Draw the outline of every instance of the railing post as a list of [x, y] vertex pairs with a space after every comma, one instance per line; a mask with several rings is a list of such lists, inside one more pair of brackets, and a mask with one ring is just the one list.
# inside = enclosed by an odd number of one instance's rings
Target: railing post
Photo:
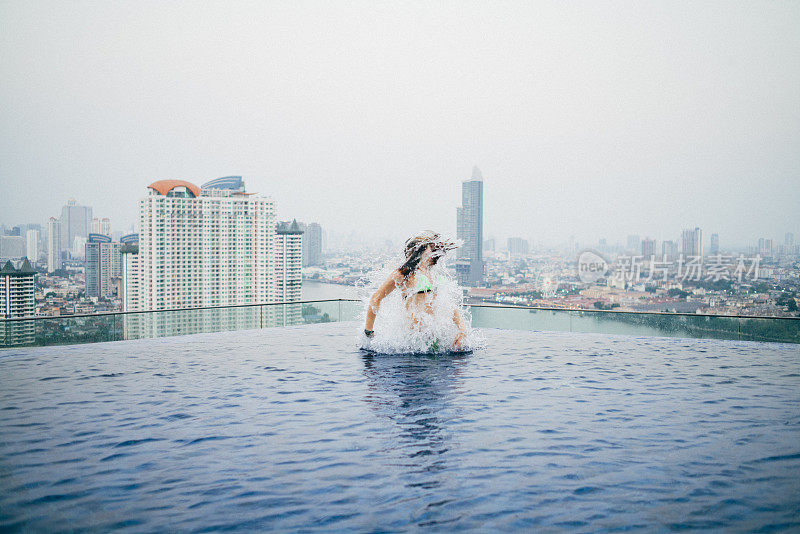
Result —
[[342, 321], [342, 317], [341, 306], [342, 301], [340, 298], [338, 301], [338, 316], [337, 320], [340, 321]]

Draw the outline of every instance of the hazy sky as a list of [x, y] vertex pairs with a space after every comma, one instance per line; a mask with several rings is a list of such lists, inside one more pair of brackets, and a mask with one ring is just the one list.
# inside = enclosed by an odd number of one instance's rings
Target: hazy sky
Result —
[[172, 178], [200, 183], [218, 176], [242, 174], [249, 189], [275, 198], [280, 217], [319, 222], [330, 229], [398, 239], [421, 227], [455, 232], [456, 206], [460, 204], [460, 184], [477, 164], [484, 174], [486, 235], [517, 235], [550, 243], [574, 234], [580, 241], [621, 240], [629, 233], [676, 239], [684, 226], [701, 226], [706, 234], [720, 232], [724, 244], [800, 232], [800, 2], [363, 2], [292, 2], [0, 2], [0, 223], [43, 222], [73, 196], [120, 230], [135, 221], [137, 202], [151, 181]]

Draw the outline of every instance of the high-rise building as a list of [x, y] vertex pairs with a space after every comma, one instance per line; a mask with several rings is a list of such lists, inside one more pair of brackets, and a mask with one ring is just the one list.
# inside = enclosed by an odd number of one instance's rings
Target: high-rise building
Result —
[[121, 277], [122, 269], [120, 250], [121, 246], [120, 242], [112, 242], [108, 235], [91, 233], [85, 247], [85, 258], [84, 262], [85, 272], [85, 293], [87, 297], [107, 297], [113, 295], [116, 286], [115, 281]]
[[[0, 271], [0, 318], [4, 319], [33, 316], [35, 311], [34, 302], [35, 272], [26, 257], [18, 269], [8, 260]], [[32, 321], [14, 321], [0, 324], [0, 346], [7, 346], [33, 343], [34, 338], [34, 326]]]
[[0, 237], [0, 258], [7, 259], [15, 259], [15, 260], [24, 258], [26, 254], [26, 238], [19, 235], [4, 235]]
[[[302, 323], [302, 303], [277, 306], [225, 306], [270, 303], [282, 300], [299, 301], [301, 297], [302, 234], [297, 234], [300, 225], [288, 225], [288, 233], [279, 237], [273, 200], [246, 193], [241, 177], [225, 177], [199, 187], [189, 182], [174, 180], [159, 181], [148, 186], [148, 195], [140, 201], [138, 252], [123, 239], [123, 304], [125, 310], [154, 310], [176, 308], [206, 308], [202, 310], [172, 314], [125, 314], [125, 338], [159, 335], [176, 335], [187, 332], [258, 328], [269, 325]], [[278, 261], [282, 262], [282, 273], [278, 273]], [[278, 293], [279, 281], [281, 285], [280, 300]]]
[[483, 241], [483, 250], [486, 251], [490, 252], [494, 252], [496, 247], [496, 241], [494, 237], [491, 237]]
[[139, 300], [139, 253], [138, 234], [130, 234], [120, 239], [121, 245], [120, 252], [122, 267], [122, 293], [121, 297], [123, 309], [125, 311], [137, 309]]
[[719, 243], [719, 235], [716, 233], [711, 234], [709, 251], [709, 254], [714, 255], [718, 254], [720, 250]]
[[321, 226], [317, 223], [304, 224], [300, 223], [300, 229], [304, 231], [302, 240], [303, 254], [303, 266], [314, 266], [322, 264], [322, 237], [323, 235]]
[[785, 239], [784, 244], [787, 249], [791, 249], [794, 245], [794, 234], [792, 233], [786, 233], [785, 235]]
[[111, 237], [111, 227], [109, 218], [103, 218], [101, 219], [95, 218], [92, 219], [90, 233], [95, 234], [105, 235]]
[[529, 253], [529, 245], [528, 241], [522, 238], [518, 237], [510, 237], [507, 241], [507, 249], [510, 254], [519, 255], [525, 255]]
[[289, 302], [301, 300], [301, 283], [302, 251], [303, 231], [295, 220], [291, 222], [281, 222], [276, 225], [276, 273], [277, 289], [276, 300], [280, 302]]
[[69, 252], [71, 259], [83, 259], [85, 256], [85, 246], [87, 242], [87, 239], [81, 236], [76, 235], [73, 240], [73, 244]]
[[772, 258], [774, 255], [774, 249], [773, 240], [769, 238], [759, 238], [758, 243], [757, 252], [761, 257], [766, 258]]
[[640, 250], [641, 240], [639, 235], [627, 235], [627, 249], [629, 252], [636, 253]]
[[676, 241], [667, 240], [662, 242], [662, 261], [670, 262], [676, 260], [679, 254], [678, 249], [678, 245]]
[[457, 208], [457, 237], [463, 241], [456, 260], [456, 267], [459, 283], [463, 285], [479, 285], [483, 283], [485, 269], [482, 252], [483, 238], [483, 182], [481, 173], [477, 166], [473, 168], [471, 178], [462, 182], [462, 206]]
[[655, 239], [651, 239], [647, 237], [641, 241], [641, 251], [642, 257], [646, 260], [648, 260], [655, 256], [657, 248], [657, 244]]
[[685, 229], [682, 233], [682, 247], [681, 252], [685, 257], [702, 256], [703, 254], [702, 235], [702, 231], [698, 226], [693, 229]]
[[49, 273], [62, 268], [62, 260], [61, 247], [62, 235], [61, 228], [62, 228], [60, 220], [50, 216], [48, 223], [47, 269]]
[[138, 298], [134, 309], [149, 310], [274, 302], [276, 294], [275, 259], [275, 212], [273, 200], [245, 193], [241, 177], [226, 177], [222, 182], [213, 181], [201, 188], [189, 182], [174, 180], [159, 181], [148, 186], [148, 195], [139, 201], [139, 205]]
[[61, 250], [69, 250], [73, 247], [76, 235], [86, 239], [89, 235], [92, 218], [92, 207], [78, 205], [75, 199], [70, 199], [67, 204], [62, 208], [61, 223]]
[[28, 229], [26, 232], [26, 249], [27, 257], [29, 261], [35, 264], [39, 261], [39, 231], [36, 229]]

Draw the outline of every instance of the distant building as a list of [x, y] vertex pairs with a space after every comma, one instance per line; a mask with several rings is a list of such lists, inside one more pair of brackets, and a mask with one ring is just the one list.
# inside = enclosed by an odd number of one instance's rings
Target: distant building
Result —
[[245, 194], [245, 185], [242, 176], [227, 176], [214, 179], [202, 184], [201, 189], [207, 192], [216, 191], [224, 192], [228, 194], [238, 193]]
[[92, 207], [78, 205], [75, 199], [70, 199], [67, 204], [62, 208], [61, 223], [61, 241], [60, 250], [70, 250], [75, 241], [76, 236], [86, 239], [91, 230], [92, 212]]
[[629, 252], [636, 253], [640, 250], [641, 244], [640, 235], [627, 235], [627, 249]]
[[19, 235], [5, 235], [0, 237], [0, 258], [5, 259], [23, 259], [26, 255], [26, 238]]
[[120, 242], [112, 242], [108, 235], [91, 233], [85, 247], [85, 293], [87, 297], [108, 297], [113, 295], [116, 285], [116, 281], [122, 276], [122, 264], [120, 250], [121, 246]]
[[123, 311], [136, 310], [139, 302], [139, 255], [138, 234], [131, 234], [122, 238], [121, 239], [120, 253], [122, 266], [122, 293], [120, 296], [122, 301]]
[[70, 253], [70, 258], [78, 260], [84, 259], [85, 255], [85, 248], [87, 241], [87, 239], [81, 236], [76, 235], [73, 240], [73, 244]]
[[510, 254], [519, 255], [525, 255], [529, 253], [529, 245], [528, 241], [522, 238], [518, 237], [512, 237], [507, 239], [507, 249]]
[[648, 260], [656, 255], [657, 244], [655, 239], [646, 238], [641, 241], [641, 254], [644, 259]]
[[291, 302], [301, 300], [301, 283], [302, 251], [303, 231], [296, 221], [278, 223], [276, 229], [276, 269], [277, 291], [276, 300], [280, 302]]
[[53, 272], [62, 268], [61, 239], [61, 228], [62, 228], [60, 220], [50, 216], [48, 223], [48, 236], [47, 259], [47, 268], [48, 272]]
[[162, 180], [148, 186], [148, 195], [139, 201], [139, 300], [135, 309], [149, 310], [268, 302], [274, 299], [274, 203], [269, 199], [247, 195], [239, 181], [228, 178], [222, 183], [212, 181], [206, 191], [188, 182], [176, 180]]
[[716, 233], [711, 234], [709, 251], [709, 254], [714, 255], [718, 254], [720, 250], [719, 243], [719, 235]]
[[321, 226], [317, 223], [312, 223], [308, 224], [300, 223], [300, 229], [304, 231], [302, 240], [303, 254], [303, 266], [314, 266], [322, 264], [322, 250], [323, 234]]
[[494, 237], [493, 237], [485, 240], [484, 239], [483, 246], [483, 250], [485, 251], [494, 252], [496, 248], [496, 241]]
[[662, 242], [662, 261], [675, 261], [678, 257], [679, 254], [678, 243], [674, 241], [668, 240]]
[[682, 233], [682, 245], [681, 252], [685, 257], [698, 256], [703, 256], [702, 231], [699, 227], [692, 229], [685, 229]]
[[92, 220], [90, 233], [104, 235], [111, 237], [111, 227], [109, 218], [101, 218], [103, 219], [94, 218]]
[[28, 229], [26, 232], [26, 254], [29, 261], [35, 264], [39, 262], [39, 243], [40, 241], [39, 230], [35, 229]]
[[[221, 329], [248, 329], [270, 324], [285, 324], [302, 321], [302, 305], [270, 306], [243, 306], [239, 305], [275, 303], [278, 297], [277, 254], [277, 233], [274, 202], [270, 199], [247, 193], [240, 176], [231, 176], [207, 182], [203, 187], [182, 180], [161, 180], [148, 185], [146, 196], [139, 201], [139, 242], [136, 254], [126, 246], [121, 252], [123, 257], [123, 303], [127, 311], [205, 308], [200, 310], [162, 314], [131, 314], [124, 317], [125, 338], [133, 338], [145, 335], [175, 335], [189, 331], [215, 331]], [[288, 298], [299, 300], [301, 292], [299, 277], [302, 259], [302, 244], [300, 239], [296, 253], [298, 284], [294, 286], [293, 270], [284, 279]], [[289, 239], [288, 248], [294, 261], [294, 239]]]
[[[24, 317], [32, 317], [35, 312], [34, 300], [35, 278], [35, 272], [26, 257], [18, 269], [8, 260], [0, 271], [0, 318], [5, 319]], [[0, 325], [0, 345], [5, 346], [27, 344], [33, 343], [34, 337], [34, 326], [32, 321], [12, 321]]]
[[482, 254], [483, 238], [483, 184], [482, 175], [478, 167], [474, 167], [471, 178], [462, 182], [462, 206], [457, 208], [457, 237], [463, 241], [456, 260], [456, 270], [460, 284], [476, 286], [483, 283], [485, 268]]
[[774, 249], [773, 240], [768, 238], [759, 238], [757, 251], [760, 256], [764, 258], [772, 258], [774, 255]]

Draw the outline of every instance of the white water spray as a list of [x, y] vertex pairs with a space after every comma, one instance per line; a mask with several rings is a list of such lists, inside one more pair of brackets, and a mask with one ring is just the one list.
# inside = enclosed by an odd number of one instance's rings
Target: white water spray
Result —
[[[469, 351], [483, 346], [483, 338], [471, 328], [471, 314], [463, 304], [463, 292], [456, 279], [454, 272], [441, 261], [427, 269], [434, 290], [417, 297], [415, 288], [407, 298], [403, 298], [403, 287], [397, 287], [381, 301], [373, 328], [375, 336], [368, 338], [362, 334], [359, 341], [361, 348], [384, 354], [415, 353], [438, 354], [456, 351]], [[363, 304], [362, 326], [365, 320], [371, 297], [385, 281], [391, 277], [404, 260], [398, 255], [379, 269], [371, 271], [368, 284], [359, 288], [359, 296]], [[460, 316], [466, 335], [458, 346], [454, 346], [459, 330], [454, 316], [457, 312]]]

